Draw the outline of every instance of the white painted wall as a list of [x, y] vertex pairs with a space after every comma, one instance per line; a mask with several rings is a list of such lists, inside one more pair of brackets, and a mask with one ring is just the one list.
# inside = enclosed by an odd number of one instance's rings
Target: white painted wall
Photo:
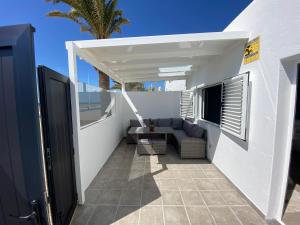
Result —
[[123, 137], [122, 122], [123, 115], [122, 114], [122, 97], [121, 93], [115, 93], [116, 101], [116, 108], [115, 112], [111, 116], [106, 119], [80, 129], [79, 138], [79, 147], [80, 161], [82, 190], [86, 190], [89, 185], [112, 153]]
[[186, 80], [176, 80], [172, 81], [165, 81], [165, 91], [182, 91], [186, 90]]
[[[260, 35], [261, 43], [260, 60], [242, 66], [241, 55], [243, 46], [234, 46], [222, 57], [215, 58], [208, 65], [192, 75], [187, 81], [187, 87], [190, 88], [195, 86], [211, 84], [222, 81], [224, 78], [248, 71], [250, 71], [250, 102], [249, 106], [248, 139], [244, 142], [230, 135], [220, 131], [219, 127], [204, 123], [208, 130], [208, 141], [211, 146], [208, 152], [208, 156], [219, 168], [268, 218], [275, 218], [279, 219], [282, 207], [282, 201], [276, 203], [278, 196], [282, 196], [286, 173], [281, 171], [287, 168], [290, 145], [295, 93], [294, 94], [295, 83], [293, 77], [295, 72], [282, 71], [282, 65], [280, 60], [300, 53], [300, 2], [296, 0], [254, 0], [224, 31], [247, 31], [251, 32], [250, 40]], [[295, 59], [291, 66], [295, 67]], [[279, 185], [282, 190], [277, 190]]]
[[[79, 161], [81, 189], [81, 193], [84, 194], [84, 192], [97, 174], [126, 133], [125, 131], [129, 124], [129, 119], [137, 119], [131, 108], [123, 96], [121, 92], [113, 93], [116, 98], [116, 105], [112, 116], [102, 121], [97, 122], [83, 128], [79, 129]], [[180, 92], [129, 92], [128, 95], [134, 106], [138, 111], [139, 114], [144, 118], [163, 118], [180, 117]]]
[[125, 98], [123, 98], [123, 125], [125, 130], [129, 125], [129, 119], [138, 119], [134, 112], [136, 108], [136, 113], [140, 115], [144, 120], [149, 118], [153, 119], [158, 118], [176, 118], [180, 117], [180, 92], [173, 91], [175, 92], [126, 92], [128, 96], [130, 101], [134, 104], [135, 109], [133, 109]]

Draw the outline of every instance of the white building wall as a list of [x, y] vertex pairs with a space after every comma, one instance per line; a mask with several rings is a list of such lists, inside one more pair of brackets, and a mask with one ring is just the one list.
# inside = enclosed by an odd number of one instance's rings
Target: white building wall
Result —
[[165, 81], [165, 91], [182, 91], [186, 90], [186, 80], [176, 80], [172, 81]]
[[[275, 157], [289, 156], [291, 135], [289, 132], [292, 128], [293, 108], [295, 80], [286, 78], [289, 76], [293, 77], [295, 73], [291, 75], [283, 68], [280, 60], [300, 53], [300, 2], [296, 0], [254, 0], [224, 31], [248, 31], [252, 33], [250, 39], [260, 36], [261, 45], [260, 60], [244, 65], [241, 61], [241, 46], [233, 46], [223, 57], [215, 58], [207, 66], [191, 76], [187, 82], [187, 88], [219, 82], [226, 78], [243, 72], [250, 71], [250, 91], [248, 127], [248, 138], [246, 142], [240, 140], [220, 130], [218, 126], [204, 123], [208, 130], [208, 156], [231, 181], [269, 218], [280, 217], [280, 211], [278, 207], [282, 202], [274, 206], [275, 201], [279, 194], [282, 195], [283, 190], [277, 193], [277, 186], [284, 187], [284, 174], [278, 176], [283, 169], [287, 167], [288, 160]], [[284, 125], [277, 127], [280, 121], [286, 121]], [[278, 98], [282, 93], [286, 93], [284, 97]], [[295, 67], [295, 58], [292, 66]], [[285, 84], [279, 85], [282, 80]], [[283, 154], [276, 154], [283, 151]], [[283, 107], [291, 105], [291, 107]]]
[[127, 92], [129, 99], [133, 104], [136, 110], [135, 114], [134, 110], [125, 98], [123, 102], [123, 109], [124, 117], [123, 115], [124, 127], [128, 127], [130, 119], [137, 119], [136, 114], [137, 112], [144, 120], [149, 118], [153, 119], [158, 118], [176, 118], [180, 117], [180, 92], [173, 91], [175, 92]]

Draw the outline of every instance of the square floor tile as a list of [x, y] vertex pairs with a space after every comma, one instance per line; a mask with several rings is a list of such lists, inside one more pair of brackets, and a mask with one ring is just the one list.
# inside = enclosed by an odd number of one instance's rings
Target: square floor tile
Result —
[[157, 179], [155, 179], [151, 176], [147, 175], [146, 177], [145, 175], [145, 178], [143, 182], [143, 189], [158, 189], [158, 188], [160, 184], [159, 180]]
[[121, 194], [121, 190], [104, 190], [100, 191], [100, 192], [96, 202], [97, 204], [106, 205], [118, 205], [120, 198]]
[[207, 208], [205, 207], [187, 207], [186, 209], [188, 214], [191, 225], [214, 225], [212, 218], [212, 217], [209, 212]]
[[204, 173], [207, 178], [224, 178], [224, 175], [220, 172], [217, 170], [204, 170]]
[[181, 191], [181, 194], [183, 199], [184, 205], [188, 206], [191, 205], [199, 205], [197, 206], [203, 205], [205, 204], [201, 194], [197, 191]]
[[115, 217], [113, 225], [138, 225], [139, 215], [139, 207], [131, 206], [120, 206], [117, 211], [116, 217]]
[[95, 209], [93, 214], [88, 223], [88, 225], [107, 225], [112, 223], [114, 219], [117, 208], [117, 206], [97, 206]]
[[218, 190], [233, 190], [235, 189], [233, 185], [226, 179], [212, 179], [213, 184], [214, 183]]
[[223, 199], [220, 194], [216, 191], [201, 191], [201, 195], [202, 195], [204, 200], [206, 204], [210, 206], [213, 205], [217, 206], [220, 205], [225, 205], [225, 203]]
[[89, 187], [91, 189], [103, 189], [107, 188], [107, 185], [110, 179], [103, 179], [99, 177], [96, 177], [92, 182]]
[[126, 180], [128, 179], [112, 179], [114, 180], [110, 180], [107, 184], [107, 188], [112, 189], [118, 190], [124, 188], [126, 185], [128, 181]]
[[74, 215], [71, 222], [71, 225], [85, 225], [92, 215], [94, 211], [95, 207], [96, 206], [88, 205], [84, 205], [82, 206], [77, 206], [76, 211], [75, 209]]
[[163, 209], [162, 206], [143, 206], [145, 207], [141, 208], [140, 216], [140, 220], [139, 225], [164, 225], [163, 213]]
[[85, 192], [85, 203], [88, 204], [96, 204], [97, 200], [97, 199], [99, 196], [100, 190], [96, 189], [87, 189]]
[[188, 177], [193, 178], [206, 178], [206, 176], [203, 171], [198, 169], [193, 169], [195, 170], [187, 170]]
[[177, 179], [177, 183], [179, 187], [179, 189], [183, 191], [192, 190], [197, 190], [197, 187], [195, 181], [192, 179]]
[[183, 205], [183, 204], [180, 192], [178, 191], [161, 191], [162, 195], [163, 205]]
[[141, 190], [123, 190], [121, 195], [120, 204], [121, 205], [134, 205], [136, 206], [141, 204]]
[[136, 190], [141, 190], [143, 185], [144, 180], [143, 177], [141, 177], [133, 180], [129, 180], [126, 184], [127, 185], [124, 185], [123, 189]]
[[162, 205], [162, 196], [161, 192], [157, 189], [144, 189], [142, 192], [142, 205]]
[[[209, 207], [210, 212], [213, 217], [215, 222], [216, 222], [216, 225], [241, 225], [237, 218], [236, 217], [230, 209], [231, 208], [227, 207], [223, 206], [225, 207]], [[254, 224], [257, 225], [259, 224]]]
[[177, 180], [175, 179], [160, 179], [159, 182], [159, 189], [162, 190], [179, 190], [177, 183]]
[[215, 182], [214, 182], [210, 179], [194, 179], [194, 181], [196, 185], [198, 190], [217, 190], [217, 188], [215, 184]]
[[235, 214], [243, 224], [244, 225], [267, 225], [267, 223], [265, 221], [255, 210], [248, 206], [236, 206], [238, 207], [232, 206], [234, 207], [231, 207]]
[[189, 225], [189, 223], [184, 207], [180, 206], [165, 206], [163, 207], [165, 220], [165, 225]]
[[218, 192], [220, 193], [222, 197], [225, 201], [227, 205], [247, 205], [247, 201], [241, 196], [241, 194], [236, 191], [222, 191]]

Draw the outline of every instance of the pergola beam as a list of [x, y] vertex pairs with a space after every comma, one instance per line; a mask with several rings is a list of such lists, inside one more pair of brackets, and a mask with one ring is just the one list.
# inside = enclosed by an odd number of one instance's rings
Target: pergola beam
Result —
[[[128, 53], [125, 58], [124, 55], [120, 54], [112, 55], [107, 55], [107, 56], [104, 54], [96, 58], [100, 61], [115, 61], [127, 59], [125, 60], [128, 62], [132, 61], [130, 60], [147, 59], [159, 59], [180, 58], [189, 58], [203, 56], [213, 56], [220, 55], [224, 53], [222, 50], [201, 49], [199, 48], [200, 49], [186, 50], [166, 51], [155, 52], [149, 53]], [[96, 50], [97, 49], [93, 50], [94, 55], [96, 55]], [[99, 50], [100, 54], [101, 50]]]
[[151, 36], [143, 37], [121, 38], [103, 39], [83, 41], [76, 41], [77, 46], [80, 48], [92, 48], [103, 47], [126, 46], [133, 46], [131, 45], [137, 46], [151, 44], [162, 44], [175, 43], [190, 42], [211, 41], [218, 40], [216, 41], [225, 40], [232, 40], [243, 39], [248, 40], [249, 36], [249, 32], [241, 31], [233, 31], [231, 32], [215, 32], [205, 33], [183, 34], [173, 35]]
[[155, 76], [151, 77], [146, 77], [140, 76], [142, 77], [129, 78], [124, 80], [124, 82], [128, 83], [133, 82], [138, 82], [155, 81], [159, 81], [166, 80], [164, 81], [173, 80], [186, 80], [187, 76], [176, 76], [160, 77]]
[[193, 60], [183, 58], [183, 59], [180, 60], [176, 59], [172, 60], [169, 62], [148, 63], [142, 63], [138, 62], [132, 63], [131, 62], [125, 63], [118, 62], [113, 64], [110, 64], [110, 68], [115, 71], [119, 73], [120, 72], [134, 71], [140, 69], [144, 69], [156, 67], [158, 68], [161, 67], [172, 67], [189, 65], [191, 64], [195, 66], [200, 66], [205, 64], [209, 62], [209, 59], [205, 59], [197, 60], [191, 59]]

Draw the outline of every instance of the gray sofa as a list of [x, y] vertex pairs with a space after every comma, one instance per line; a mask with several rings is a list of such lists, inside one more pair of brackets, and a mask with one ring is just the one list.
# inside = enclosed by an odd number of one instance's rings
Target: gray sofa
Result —
[[[207, 134], [206, 130], [198, 125], [191, 122], [187, 120], [184, 120], [180, 118], [166, 118], [162, 119], [153, 119], [155, 126], [160, 127], [172, 127], [172, 133], [168, 134], [168, 144], [172, 144], [176, 149], [182, 158], [206, 158], [206, 150]], [[127, 133], [127, 144], [137, 144], [136, 135], [131, 135]], [[132, 127], [140, 127], [142, 126], [138, 120], [130, 120], [130, 125], [127, 131]], [[145, 126], [149, 126], [150, 119], [144, 119]]]

